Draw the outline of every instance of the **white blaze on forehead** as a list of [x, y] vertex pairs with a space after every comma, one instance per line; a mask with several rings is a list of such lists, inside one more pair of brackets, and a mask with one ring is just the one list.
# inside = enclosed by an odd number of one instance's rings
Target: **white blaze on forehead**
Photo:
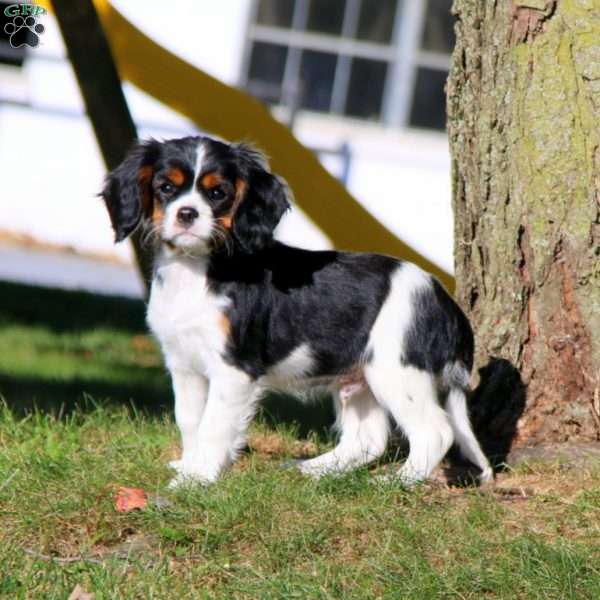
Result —
[[196, 182], [198, 177], [203, 169], [203, 165], [206, 159], [207, 153], [205, 143], [202, 141], [200, 141], [197, 146], [196, 151], [196, 159], [194, 169], [192, 190], [196, 189]]
[[173, 207], [176, 211], [182, 206], [189, 206], [197, 209], [202, 214], [212, 215], [210, 208], [198, 190], [197, 185], [197, 179], [203, 168], [206, 158], [206, 148], [203, 142], [199, 142], [196, 148], [196, 157], [193, 172], [193, 179], [191, 188], [185, 193], [180, 196], [168, 206], [168, 211]]
[[[192, 187], [183, 194], [167, 204], [163, 224], [163, 237], [168, 240], [174, 241], [175, 245], [184, 246], [191, 249], [195, 247], [203, 252], [207, 247], [207, 243], [211, 236], [213, 225], [213, 214], [210, 206], [197, 188], [197, 179], [204, 167], [207, 153], [204, 142], [199, 142], [196, 149], [196, 157], [194, 167]], [[177, 213], [183, 207], [195, 209], [198, 213], [198, 218], [190, 225], [184, 227], [177, 219]]]

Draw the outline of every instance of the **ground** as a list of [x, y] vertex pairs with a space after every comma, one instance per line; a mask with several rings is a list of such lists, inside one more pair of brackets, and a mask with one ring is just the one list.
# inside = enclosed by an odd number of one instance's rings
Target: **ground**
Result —
[[[145, 333], [142, 304], [133, 301], [0, 284], [0, 459], [0, 555], [0, 598], [67, 598], [76, 587], [103, 598], [600, 598], [599, 540], [600, 466], [589, 460], [527, 456], [525, 461], [498, 474], [496, 485], [484, 488], [449, 486], [442, 469], [433, 481], [413, 490], [378, 483], [375, 476], [395, 462], [393, 450], [380, 465], [342, 477], [314, 481], [279, 467], [288, 458], [311, 456], [333, 444], [327, 429], [332, 413], [317, 407], [307, 410], [293, 404], [282, 410], [282, 397], [271, 397], [253, 427], [248, 447], [238, 464], [215, 485], [172, 492], [165, 487], [172, 474], [165, 464], [178, 454], [178, 436], [172, 417], [169, 384], [154, 342]], [[144, 509], [123, 513], [116, 511], [115, 498], [119, 486], [143, 488], [150, 502]]]

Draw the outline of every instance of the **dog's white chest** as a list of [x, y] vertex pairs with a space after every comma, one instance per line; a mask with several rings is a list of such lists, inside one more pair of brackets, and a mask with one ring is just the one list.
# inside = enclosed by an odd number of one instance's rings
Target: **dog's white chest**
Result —
[[228, 303], [226, 299], [215, 295], [207, 288], [206, 263], [200, 259], [162, 259], [159, 264], [153, 281], [147, 315], [148, 324], [160, 343], [169, 369], [180, 369], [197, 371], [209, 376], [216, 365], [222, 362], [221, 357], [225, 348], [227, 329], [225, 325], [224, 312]]

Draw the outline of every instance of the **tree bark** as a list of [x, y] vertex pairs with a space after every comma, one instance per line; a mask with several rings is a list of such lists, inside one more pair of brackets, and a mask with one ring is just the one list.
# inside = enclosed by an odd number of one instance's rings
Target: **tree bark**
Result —
[[[490, 361], [497, 356], [519, 370], [527, 397], [522, 407], [521, 385], [504, 386], [496, 380], [496, 394], [485, 399], [501, 430], [511, 419], [502, 413], [525, 409], [513, 419], [513, 443], [529, 443], [599, 439], [600, 425], [600, 0], [454, 0], [457, 40], [447, 87], [448, 123], [452, 161], [457, 298], [471, 319], [476, 335], [476, 364], [485, 378]], [[498, 433], [489, 423], [483, 434], [488, 437]], [[474, 410], [486, 412], [481, 405]]]

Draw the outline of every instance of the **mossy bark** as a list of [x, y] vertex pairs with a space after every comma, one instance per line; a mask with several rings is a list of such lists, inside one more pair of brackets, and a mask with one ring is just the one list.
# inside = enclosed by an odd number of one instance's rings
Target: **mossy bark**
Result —
[[[508, 360], [519, 370], [526, 390], [526, 407], [516, 426], [516, 443], [600, 438], [600, 0], [454, 0], [457, 38], [448, 85], [448, 127], [452, 156], [457, 298], [472, 320], [476, 336], [476, 364], [481, 370], [493, 356]], [[494, 399], [509, 406], [512, 399], [507, 397]]]

